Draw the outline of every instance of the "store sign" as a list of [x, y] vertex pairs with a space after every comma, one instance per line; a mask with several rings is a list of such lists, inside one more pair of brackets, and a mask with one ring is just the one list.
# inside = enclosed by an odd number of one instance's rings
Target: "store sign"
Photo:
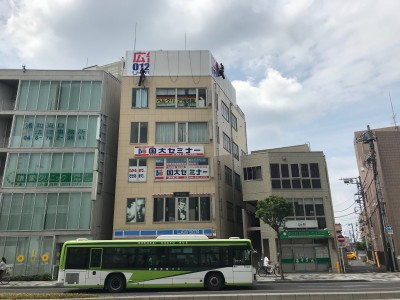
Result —
[[295, 229], [302, 228], [316, 228], [318, 227], [318, 223], [317, 220], [289, 220], [285, 222], [285, 227], [288, 228], [297, 228]]
[[143, 146], [145, 147], [139, 146], [135, 146], [134, 153], [135, 157], [155, 157], [184, 156], [204, 156], [204, 146]]
[[128, 181], [131, 182], [145, 182], [147, 177], [147, 167], [143, 166], [139, 167], [129, 167]]
[[280, 238], [284, 239], [287, 238], [325, 238], [329, 237], [329, 233], [327, 229], [318, 229], [314, 230], [284, 230], [279, 232]]

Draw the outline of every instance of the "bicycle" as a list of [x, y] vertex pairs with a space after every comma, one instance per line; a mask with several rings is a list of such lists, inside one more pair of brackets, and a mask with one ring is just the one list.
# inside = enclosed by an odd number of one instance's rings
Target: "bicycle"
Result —
[[260, 262], [259, 265], [256, 271], [258, 276], [263, 277], [270, 275], [280, 276], [280, 268], [278, 263], [271, 264], [269, 267], [264, 267]]
[[7, 267], [1, 275], [0, 278], [0, 284], [3, 284], [4, 285], [9, 283], [11, 279], [11, 276], [10, 267]]

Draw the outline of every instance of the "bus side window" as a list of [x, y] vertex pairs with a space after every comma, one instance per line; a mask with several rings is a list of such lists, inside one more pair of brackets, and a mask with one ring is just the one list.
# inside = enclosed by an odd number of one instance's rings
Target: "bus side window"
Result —
[[90, 267], [91, 268], [100, 268], [101, 266], [102, 249], [91, 249]]

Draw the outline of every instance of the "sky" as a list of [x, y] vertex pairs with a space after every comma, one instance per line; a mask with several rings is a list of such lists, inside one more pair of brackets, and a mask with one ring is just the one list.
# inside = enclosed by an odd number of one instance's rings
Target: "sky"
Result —
[[347, 236], [352, 224], [356, 225], [355, 201], [356, 185], [347, 185], [340, 179], [359, 176], [354, 149], [354, 132], [366, 129], [368, 124], [373, 129], [393, 126], [400, 123], [400, 35], [400, 1], [390, 0], [375, 1], [367, 0], [250, 0], [142, 0], [0, 0], [0, 69], [16, 69], [26, 65], [26, 69], [80, 69], [93, 65], [103, 65], [120, 60], [127, 50], [210, 50], [217, 61], [225, 65], [225, 74], [235, 87], [238, 104], [246, 116], [249, 151], [309, 144], [312, 151], [323, 151], [327, 161], [336, 224], [341, 223]]

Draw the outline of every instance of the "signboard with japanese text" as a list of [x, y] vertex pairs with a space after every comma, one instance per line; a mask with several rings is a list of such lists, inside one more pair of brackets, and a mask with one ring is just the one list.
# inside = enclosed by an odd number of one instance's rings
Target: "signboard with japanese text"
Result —
[[204, 146], [198, 145], [196, 146], [139, 146], [135, 146], [134, 153], [135, 157], [162, 157], [185, 156], [204, 156]]
[[207, 180], [210, 178], [209, 171], [208, 158], [170, 158], [166, 159], [157, 159], [156, 161], [155, 174], [154, 179], [157, 180]]
[[319, 237], [325, 237], [325, 238], [329, 237], [329, 233], [328, 230], [320, 229], [316, 229], [314, 230], [287, 230], [281, 231], [279, 232], [280, 238], [284, 239], [285, 238], [300, 238]]
[[151, 59], [150, 51], [137, 51], [133, 52], [128, 50], [127, 55], [125, 68], [126, 66], [126, 74], [129, 75], [134, 75], [132, 76], [140, 75], [140, 71], [142, 67], [145, 71], [145, 75], [149, 75], [150, 73]]
[[132, 166], [130, 167], [129, 168], [128, 181], [131, 182], [145, 182], [147, 177], [147, 167], [145, 166], [136, 167], [138, 166]]

